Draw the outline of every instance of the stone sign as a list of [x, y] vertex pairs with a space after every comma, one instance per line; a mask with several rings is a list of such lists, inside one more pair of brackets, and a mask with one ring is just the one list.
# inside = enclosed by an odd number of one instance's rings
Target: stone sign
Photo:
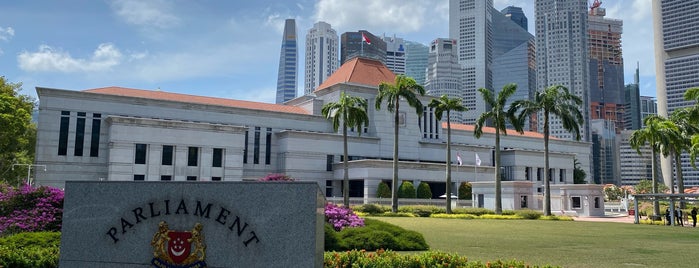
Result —
[[324, 210], [325, 200], [316, 183], [312, 182], [88, 182], [66, 181], [59, 267], [322, 267], [324, 244]]

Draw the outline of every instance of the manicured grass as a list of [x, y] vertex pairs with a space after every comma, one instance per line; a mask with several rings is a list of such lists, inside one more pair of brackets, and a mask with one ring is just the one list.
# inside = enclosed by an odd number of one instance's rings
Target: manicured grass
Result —
[[699, 267], [699, 255], [696, 250], [699, 243], [699, 228], [640, 225], [621, 223], [580, 222], [531, 220], [472, 220], [421, 218], [379, 217], [377, 219], [419, 232], [424, 236], [431, 249], [452, 253], [457, 253], [470, 259], [484, 261], [517, 259], [533, 265], [558, 265], [564, 267]]

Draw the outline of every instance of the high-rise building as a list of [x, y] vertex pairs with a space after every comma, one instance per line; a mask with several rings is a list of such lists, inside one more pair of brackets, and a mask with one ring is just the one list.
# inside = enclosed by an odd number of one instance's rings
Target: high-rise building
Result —
[[406, 53], [406, 76], [414, 78], [417, 83], [424, 86], [425, 82], [426, 70], [428, 62], [429, 47], [421, 43], [410, 41], [405, 41]]
[[313, 28], [309, 30], [306, 36], [305, 59], [305, 71], [304, 94], [306, 95], [311, 93], [333, 73], [339, 68], [339, 37], [336, 31], [332, 29], [330, 24], [321, 21], [314, 24]]
[[[431, 42], [429, 54], [427, 72], [425, 79], [425, 89], [428, 95], [437, 96], [446, 95], [450, 98], [463, 98], [463, 86], [461, 77], [462, 69], [458, 60], [457, 41], [453, 39], [445, 38], [439, 38]], [[451, 122], [462, 123], [462, 113], [454, 112], [450, 112], [450, 118]]]
[[[493, 90], [497, 92], [501, 91], [504, 86], [510, 83], [517, 83], [517, 89], [513, 95], [508, 99], [508, 105], [516, 100], [532, 100], [536, 89], [536, 70], [534, 36], [526, 30], [526, 26], [522, 27], [510, 18], [496, 10], [492, 10], [493, 43], [492, 55], [493, 59], [492, 64]], [[525, 126], [525, 130], [535, 130], [528, 122]], [[521, 8], [511, 6], [506, 9], [512, 10], [510, 11], [519, 9], [521, 13]], [[526, 18], [522, 12], [520, 20], [526, 22]]]
[[396, 74], [406, 74], [406, 50], [403, 38], [397, 38], [395, 35], [391, 37], [387, 37], [384, 35], [382, 39], [386, 44], [386, 63], [387, 68]]
[[[692, 15], [699, 13], [699, 1], [666, 0], [652, 1], [655, 59], [657, 106], [658, 104], [658, 114], [666, 117], [678, 109], [695, 105], [694, 101], [685, 101], [683, 96], [687, 89], [699, 86], [699, 77], [696, 72], [699, 68], [699, 21]], [[681, 162], [681, 167], [684, 177], [685, 186], [699, 186], [699, 170], [691, 167], [688, 156], [684, 155]], [[662, 158], [661, 166], [666, 185], [672, 186], [673, 171], [671, 158]]]
[[638, 184], [640, 180], [652, 180], [652, 152], [650, 146], [641, 146], [638, 151], [630, 146], [630, 138], [634, 130], [623, 130], [619, 135], [619, 148], [620, 156], [619, 160], [620, 180], [620, 184], [623, 185], [634, 186]]
[[620, 175], [619, 160], [620, 160], [619, 149], [617, 141], [617, 129], [614, 121], [602, 119], [592, 119], [590, 123], [591, 133], [593, 163], [597, 163], [591, 173], [592, 182], [598, 184], [610, 184], [621, 185]]
[[656, 115], [658, 114], [658, 110], [657, 108], [658, 106], [655, 98], [650, 96], [641, 96], [639, 97], [640, 101], [640, 108], [641, 124], [641, 128], [645, 127], [645, 123], [643, 121], [647, 116], [652, 115]]
[[639, 72], [638, 62], [636, 70], [634, 77], [634, 83], [626, 85], [625, 90], [625, 100], [626, 104], [624, 108], [625, 109], [624, 122], [624, 129], [629, 130], [636, 130], [641, 128], [642, 124], [642, 120], [640, 106], [640, 95]]
[[624, 128], [624, 108], [626, 103], [624, 97], [624, 72], [621, 41], [622, 28], [623, 24], [621, 20], [605, 18], [606, 13], [605, 9], [599, 6], [599, 2], [595, 2], [591, 8], [588, 17], [589, 48], [590, 104], [590, 120], [601, 119], [614, 122], [616, 124], [617, 132]]
[[381, 38], [376, 36], [365, 30], [360, 30], [357, 32], [344, 32], [341, 36], [340, 60], [342, 64], [355, 57], [360, 56], [366, 58], [376, 59], [385, 64], [386, 62], [386, 56], [387, 44]]
[[276, 99], [276, 103], [282, 103], [297, 97], [297, 83], [298, 61], [298, 54], [295, 19], [286, 19], [283, 34], [279, 62], [277, 86]]
[[504, 14], [504, 16], [508, 18], [521, 27], [526, 31], [528, 31], [528, 20], [523, 11], [521, 7], [509, 6], [500, 11], [500, 13]]
[[492, 24], [493, 0], [449, 0], [449, 38], [457, 40], [459, 62], [462, 66], [463, 72], [462, 78], [464, 86], [463, 103], [469, 110], [464, 113], [464, 123], [473, 124], [476, 120], [487, 108], [485, 103], [477, 92], [477, 88], [493, 89], [493, 81], [491, 69], [493, 44], [492, 35]]
[[[553, 85], [562, 85], [569, 89], [571, 93], [579, 97], [584, 101], [580, 109], [583, 113], [584, 121], [580, 127], [582, 140], [589, 141], [590, 137], [589, 124], [589, 70], [588, 66], [589, 60], [588, 54], [587, 23], [588, 17], [586, 0], [535, 0], [536, 14], [536, 52], [537, 74], [537, 90], [542, 90]], [[552, 115], [549, 123], [551, 136], [563, 139], [574, 139], [573, 134], [565, 130], [560, 119]], [[539, 129], [543, 129], [542, 120], [539, 121]]]

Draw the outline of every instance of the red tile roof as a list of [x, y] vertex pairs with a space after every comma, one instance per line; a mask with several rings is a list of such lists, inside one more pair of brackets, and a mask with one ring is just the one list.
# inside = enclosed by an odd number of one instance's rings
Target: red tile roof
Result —
[[149, 99], [201, 104], [222, 106], [265, 111], [279, 112], [299, 114], [311, 114], [307, 111], [300, 107], [276, 104], [256, 102], [221, 98], [209, 97], [175, 93], [160, 91], [135, 89], [119, 87], [106, 87], [86, 90], [82, 92], [131, 97]]
[[[523, 135], [512, 129], [508, 129], [507, 134], [509, 136], [518, 136], [535, 138], [539, 138], [543, 139], [544, 135], [541, 133], [529, 131], [524, 131]], [[451, 130], [457, 130], [473, 132], [475, 128], [475, 125], [460, 124], [456, 123], [451, 123]], [[483, 127], [482, 129], [483, 133], [495, 134], [495, 128], [491, 127]], [[447, 127], [446, 122], [442, 122], [442, 128], [446, 129]], [[550, 139], [557, 139], [550, 135]]]
[[320, 90], [341, 83], [351, 83], [371, 86], [376, 88], [382, 82], [394, 83], [396, 75], [385, 66], [384, 64], [377, 60], [357, 57], [348, 61], [344, 64], [321, 84], [316, 90]]

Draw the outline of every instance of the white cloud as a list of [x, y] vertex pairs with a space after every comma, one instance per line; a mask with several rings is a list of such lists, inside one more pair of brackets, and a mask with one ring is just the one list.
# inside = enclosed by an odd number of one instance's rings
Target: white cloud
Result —
[[357, 0], [353, 1], [339, 0], [319, 0], [316, 5], [316, 12], [315, 17], [317, 21], [325, 21], [331, 24], [335, 29], [355, 30], [366, 29], [372, 31], [383, 30], [389, 32], [405, 33], [418, 31], [422, 29], [428, 16], [428, 10], [433, 8], [434, 3], [430, 1], [418, 0], [406, 0], [402, 1], [386, 0]]
[[6, 28], [0, 27], [0, 40], [5, 41], [7, 41], [13, 37], [15, 32], [14, 33], [14, 29], [12, 27], [8, 27]]
[[120, 17], [128, 23], [139, 26], [161, 28], [169, 28], [176, 25], [180, 22], [180, 19], [174, 15], [169, 13], [171, 9], [168, 2], [160, 0], [149, 1], [133, 0], [117, 0], [112, 3], [112, 8], [116, 13]]
[[55, 49], [47, 45], [41, 45], [37, 52], [30, 52], [24, 51], [17, 56], [19, 66], [22, 70], [29, 71], [58, 72], [63, 72], [67, 73], [74, 72], [90, 72], [107, 70], [121, 63], [123, 55], [113, 44], [104, 43], [99, 45], [90, 58], [83, 59], [79, 58], [73, 58], [70, 54], [59, 49]]

